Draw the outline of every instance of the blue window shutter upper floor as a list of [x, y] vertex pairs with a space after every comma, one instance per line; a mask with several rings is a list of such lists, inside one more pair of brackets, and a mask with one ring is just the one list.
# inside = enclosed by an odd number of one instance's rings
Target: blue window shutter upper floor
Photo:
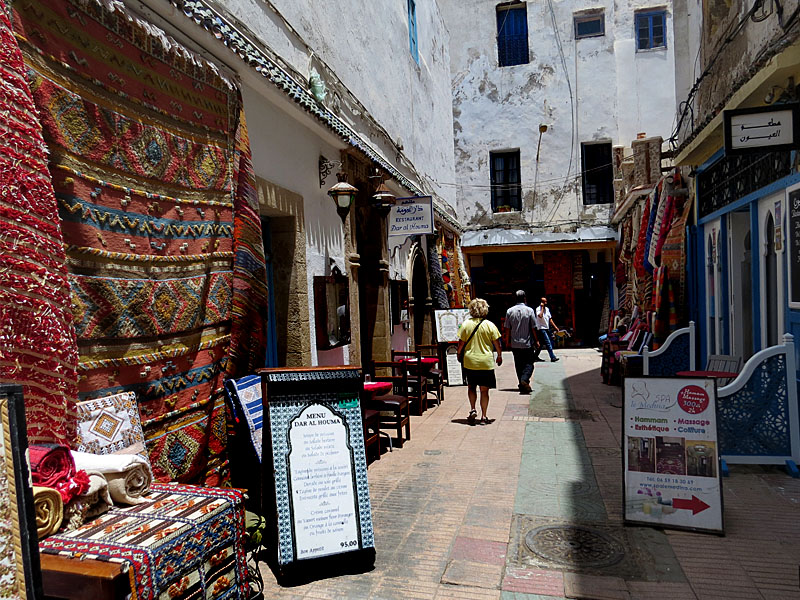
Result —
[[408, 23], [409, 33], [409, 45], [410, 51], [415, 62], [419, 63], [419, 58], [417, 38], [416, 7], [415, 0], [407, 0]]
[[498, 7], [496, 14], [497, 18], [497, 27], [498, 57], [500, 66], [509, 66], [529, 63], [527, 14], [526, 6], [522, 4], [509, 7]]

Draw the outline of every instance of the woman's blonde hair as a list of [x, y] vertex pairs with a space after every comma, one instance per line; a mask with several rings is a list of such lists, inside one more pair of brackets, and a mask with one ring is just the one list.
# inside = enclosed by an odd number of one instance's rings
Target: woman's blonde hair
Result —
[[488, 315], [489, 309], [489, 305], [484, 299], [480, 298], [475, 298], [469, 303], [468, 308], [471, 317], [476, 318], [484, 318]]

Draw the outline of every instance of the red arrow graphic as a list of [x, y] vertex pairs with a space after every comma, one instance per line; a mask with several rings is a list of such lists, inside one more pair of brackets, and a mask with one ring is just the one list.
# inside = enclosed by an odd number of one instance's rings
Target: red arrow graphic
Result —
[[710, 506], [700, 499], [693, 495], [691, 499], [692, 500], [686, 499], [673, 498], [672, 502], [672, 506], [677, 509], [688, 509], [692, 510], [693, 516], [709, 508]]

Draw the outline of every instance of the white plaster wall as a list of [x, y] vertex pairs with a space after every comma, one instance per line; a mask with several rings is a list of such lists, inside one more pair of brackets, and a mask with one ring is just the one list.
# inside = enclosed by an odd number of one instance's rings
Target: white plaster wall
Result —
[[[315, 2], [311, 0], [224, 0], [225, 8], [247, 26], [295, 70], [307, 77], [311, 65], [322, 70], [311, 56], [322, 59], [363, 105], [379, 126], [372, 126], [344, 96], [340, 115], [413, 181], [428, 185], [444, 201], [454, 205], [454, 173], [452, 127], [452, 106], [449, 71], [448, 34], [435, 2], [417, 2], [417, 20], [419, 64], [414, 61], [409, 50], [406, 1], [398, 0], [390, 3], [353, 0], [346, 2]], [[397, 150], [379, 131], [384, 129], [393, 142], [400, 144], [407, 161], [398, 157]], [[325, 105], [334, 101], [331, 94]]]
[[[530, 63], [499, 68], [496, 38], [496, 0], [439, 0], [450, 34], [458, 209], [470, 227], [504, 227], [574, 231], [579, 228], [608, 222], [611, 205], [584, 207], [580, 190], [580, 142], [605, 140], [628, 146], [640, 131], [669, 138], [674, 114], [675, 94], [671, 2], [620, 1], [587, 3], [575, 0], [554, 0], [552, 4], [573, 96], [573, 106], [554, 31], [549, 1], [527, 3]], [[489, 151], [520, 149], [523, 202], [523, 212], [491, 215]], [[635, 52], [634, 13], [636, 9], [668, 7], [667, 50]], [[573, 12], [593, 8], [604, 8], [605, 36], [574, 40]], [[540, 123], [548, 125], [548, 131], [542, 135], [540, 157], [537, 165], [536, 154]], [[573, 138], [572, 109], [576, 124]]]
[[[674, 0], [675, 71], [676, 99], [676, 116], [680, 108], [680, 103], [687, 99], [690, 90], [703, 68], [699, 55], [702, 36], [703, 18], [702, 0]], [[692, 126], [683, 126], [680, 133], [684, 136], [691, 132]]]
[[[338, 156], [338, 151], [309, 129], [267, 100], [258, 89], [244, 84], [242, 90], [254, 169], [257, 175], [302, 196], [306, 237], [306, 255], [308, 286], [308, 298], [313, 300], [313, 276], [330, 274], [332, 259], [344, 273], [343, 240], [342, 223], [331, 200], [326, 194], [327, 187], [320, 189], [317, 164], [319, 155]], [[317, 364], [316, 338], [314, 332], [315, 315], [313, 302], [309, 301], [310, 332], [312, 361]], [[338, 353], [330, 364], [346, 364], [348, 356], [345, 348], [332, 351]], [[332, 174], [327, 183], [328, 187], [336, 181]]]

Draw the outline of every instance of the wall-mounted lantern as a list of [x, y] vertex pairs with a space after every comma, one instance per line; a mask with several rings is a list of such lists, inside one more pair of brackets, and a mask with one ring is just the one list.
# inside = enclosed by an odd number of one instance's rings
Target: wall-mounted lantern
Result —
[[335, 203], [337, 211], [343, 222], [346, 218], [357, 193], [358, 189], [344, 181], [345, 175], [341, 173], [336, 174], [340, 181], [329, 189], [327, 193]]

